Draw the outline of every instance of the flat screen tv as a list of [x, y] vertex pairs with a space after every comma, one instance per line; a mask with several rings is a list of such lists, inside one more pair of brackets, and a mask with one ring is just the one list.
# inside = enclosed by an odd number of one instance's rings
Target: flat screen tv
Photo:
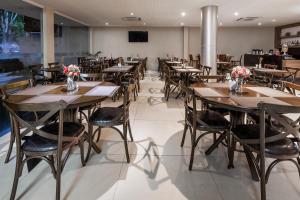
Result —
[[128, 34], [129, 38], [129, 42], [148, 42], [148, 32], [146, 31], [129, 31]]

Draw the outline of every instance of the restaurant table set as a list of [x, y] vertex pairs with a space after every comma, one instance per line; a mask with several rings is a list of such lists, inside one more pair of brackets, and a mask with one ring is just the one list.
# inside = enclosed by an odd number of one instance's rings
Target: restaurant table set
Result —
[[[45, 85], [38, 85], [34, 87], [30, 87], [30, 80], [26, 79], [21, 81], [9, 82], [5, 84], [1, 85], [0, 89], [3, 96], [3, 105], [9, 111], [11, 118], [11, 137], [9, 150], [8, 150], [6, 162], [10, 162], [10, 157], [12, 153], [13, 144], [16, 143], [16, 173], [10, 199], [15, 199], [19, 177], [21, 173], [23, 166], [27, 163], [28, 170], [31, 171], [41, 160], [45, 161], [50, 165], [53, 175], [56, 180], [56, 199], [60, 199], [60, 175], [69, 156], [72, 152], [72, 147], [79, 144], [81, 155], [81, 160], [83, 167], [88, 160], [92, 149], [99, 154], [101, 150], [93, 140], [95, 134], [92, 130], [90, 124], [85, 132], [85, 126], [82, 119], [78, 119], [78, 115], [82, 108], [87, 109], [90, 117], [97, 112], [101, 112], [100, 102], [115, 95], [121, 87], [109, 84], [105, 82], [93, 81], [76, 82], [76, 89], [69, 90], [66, 83], [62, 82]], [[86, 153], [84, 150], [84, 141], [89, 144]], [[94, 120], [98, 120], [97, 116], [94, 116]], [[116, 114], [113, 109], [111, 114]], [[87, 119], [89, 125], [91, 119]]]
[[[287, 161], [294, 163], [300, 174], [300, 170], [299, 147], [297, 141], [297, 137], [299, 140], [299, 118], [295, 121], [282, 114], [294, 113], [300, 114], [300, 98], [288, 93], [267, 87], [263, 87], [256, 85], [246, 84], [242, 84], [239, 90], [232, 89], [228, 83], [215, 82], [213, 83], [200, 83], [192, 84], [190, 87], [195, 97], [202, 102], [202, 104], [210, 110], [211, 114], [205, 114], [209, 120], [196, 117], [196, 123], [206, 122], [204, 124], [210, 128], [209, 132], [214, 132], [216, 128], [223, 127], [223, 132], [219, 130], [218, 134], [220, 134], [218, 138], [214, 139], [214, 142], [206, 152], [209, 155], [218, 145], [226, 143], [229, 162], [227, 168], [234, 168], [233, 160], [237, 141], [241, 144], [246, 157], [253, 180], [260, 181], [261, 187], [261, 199], [266, 199], [266, 185], [273, 167], [280, 162]], [[275, 160], [271, 163], [266, 170], [265, 158], [271, 158]], [[226, 118], [222, 119], [222, 115], [230, 115], [229, 126]], [[193, 162], [193, 153], [191, 156], [190, 169]], [[200, 135], [198, 139], [195, 139], [195, 145], [203, 135]], [[220, 119], [214, 122], [213, 118]], [[197, 130], [199, 125], [194, 125]], [[295, 142], [292, 138], [295, 137]]]

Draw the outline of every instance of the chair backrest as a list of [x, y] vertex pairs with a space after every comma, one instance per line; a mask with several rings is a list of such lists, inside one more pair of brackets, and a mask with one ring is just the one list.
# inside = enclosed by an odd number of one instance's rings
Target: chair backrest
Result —
[[300, 85], [298, 84], [286, 81], [281, 81], [281, 90], [284, 91], [286, 90], [289, 91], [287, 92], [296, 96], [296, 91], [300, 91]]
[[212, 68], [208, 66], [204, 66], [202, 67], [203, 69], [203, 75], [210, 75], [211, 69]]
[[1, 88], [0, 87], [0, 91], [4, 98], [6, 98], [8, 95], [13, 93], [17, 91], [25, 89], [29, 87], [32, 87], [32, 80], [30, 79], [28, 80], [24, 80], [16, 82], [11, 83], [6, 85]]
[[197, 56], [197, 59], [200, 65], [201, 57], [199, 53]]
[[269, 64], [264, 64], [264, 68], [273, 69], [277, 69], [278, 66], [277, 65]]
[[99, 81], [101, 78], [100, 73], [81, 73], [80, 76], [80, 80], [85, 81]]
[[[268, 115], [269, 119], [270, 122], [275, 121], [277, 125], [270, 124], [274, 129], [278, 130], [281, 134], [276, 135], [272, 136], [266, 138], [261, 135], [260, 142], [267, 143], [274, 142], [282, 139], [287, 137], [288, 135], [292, 135], [299, 140], [300, 136], [300, 106], [282, 105], [274, 104], [270, 104], [262, 102], [258, 104], [258, 108], [260, 109], [260, 120], [261, 134], [263, 133], [265, 136], [265, 127], [266, 127], [265, 123], [265, 118], [266, 114]], [[290, 113], [297, 114], [298, 114], [297, 118], [294, 120], [290, 118], [283, 114], [292, 114]]]
[[59, 62], [51, 62], [53, 63], [48, 63], [49, 68], [55, 67], [55, 66], [59, 65]]
[[193, 55], [191, 54], [189, 54], [189, 57], [190, 61], [193, 61]]
[[[22, 148], [21, 147], [21, 140], [23, 136], [31, 132], [33, 132], [41, 137], [53, 140], [57, 140], [60, 146], [63, 140], [66, 141], [74, 141], [74, 137], [63, 137], [63, 120], [64, 114], [63, 110], [67, 107], [67, 103], [63, 101], [43, 103], [26, 104], [22, 103], [13, 103], [12, 101], [4, 100], [3, 104], [10, 114], [12, 120], [13, 128], [16, 139], [16, 144], [18, 149]], [[59, 111], [59, 131], [58, 135], [54, 135], [44, 131], [40, 129], [41, 126], [50, 121], [50, 118], [54, 116]], [[32, 112], [39, 116], [37, 113], [40, 112], [44, 112], [47, 113], [43, 115], [35, 121], [28, 121], [20, 115], [25, 112]], [[20, 131], [22, 127], [22, 132]]]

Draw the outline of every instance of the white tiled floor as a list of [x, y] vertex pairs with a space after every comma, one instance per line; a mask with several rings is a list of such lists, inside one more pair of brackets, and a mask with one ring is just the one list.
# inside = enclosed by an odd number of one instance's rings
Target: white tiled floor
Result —
[[[163, 82], [159, 81], [155, 74], [148, 74], [145, 80], [141, 81], [141, 90], [137, 102], [132, 102], [130, 110], [130, 118], [135, 142], [129, 144], [129, 148], [131, 156], [131, 164], [125, 163], [124, 147], [119, 135], [110, 129], [104, 129], [99, 144], [102, 148], [102, 154], [93, 154], [86, 167], [81, 167], [80, 159], [77, 148], [68, 161], [62, 175], [62, 199], [87, 200], [103, 199], [108, 200], [117, 199], [115, 200], [168, 199], [176, 200], [187, 199], [197, 200], [202, 199], [208, 200], [259, 199], [259, 184], [252, 181], [245, 157], [240, 152], [235, 156], [235, 169], [227, 169], [226, 149], [221, 146], [209, 156], [205, 156], [204, 151], [212, 142], [209, 136], [201, 140], [196, 153], [193, 172], [188, 170], [190, 147], [189, 137], [186, 138], [185, 146], [180, 148], [183, 126], [184, 112], [182, 100], [170, 98], [169, 102], [165, 102], [162, 91]], [[55, 193], [55, 182], [48, 166], [44, 162], [28, 174], [25, 169], [20, 181], [17, 194], [18, 198], [31, 200], [54, 199]], [[291, 163], [281, 163], [272, 173], [267, 187], [268, 199], [277, 200], [287, 199], [292, 200], [300, 200], [300, 180], [296, 168]], [[5, 136], [0, 139], [0, 199], [9, 199], [14, 171], [15, 159], [8, 164], [4, 163], [9, 137]], [[119, 104], [107, 101], [102, 106]]]

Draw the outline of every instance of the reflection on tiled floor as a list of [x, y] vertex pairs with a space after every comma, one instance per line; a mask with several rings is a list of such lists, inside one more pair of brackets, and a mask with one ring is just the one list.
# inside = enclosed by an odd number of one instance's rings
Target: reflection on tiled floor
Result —
[[[155, 74], [148, 74], [145, 80], [141, 81], [141, 90], [137, 101], [131, 103], [130, 118], [135, 142], [129, 144], [129, 148], [132, 162], [128, 165], [125, 161], [123, 142], [113, 129], [103, 129], [99, 144], [102, 148], [102, 154], [93, 154], [91, 159], [85, 167], [81, 167], [79, 152], [77, 148], [68, 161], [62, 175], [62, 199], [87, 200], [110, 200], [114, 199], [118, 200], [165, 199], [179, 200], [184, 199], [201, 200], [236, 200], [259, 199], [259, 184], [252, 181], [245, 157], [242, 153], [237, 153], [235, 159], [235, 169], [227, 169], [226, 147], [221, 146], [208, 157], [203, 153], [212, 141], [210, 137], [206, 137], [200, 142], [196, 153], [193, 172], [188, 170], [188, 166], [190, 151], [190, 140], [187, 136], [185, 146], [180, 148], [183, 126], [184, 112], [182, 100], [176, 100], [172, 96], [167, 103], [162, 94], [163, 84]], [[19, 184], [17, 195], [18, 199], [38, 200], [43, 199], [55, 199], [55, 182], [48, 166], [43, 163], [28, 174], [25, 168]], [[292, 200], [300, 200], [300, 180], [296, 169], [291, 163], [282, 163], [277, 166], [272, 173], [267, 187], [268, 199], [277, 200], [287, 199]], [[8, 164], [4, 164], [5, 157], [8, 144], [8, 136], [0, 138], [0, 199], [9, 199], [14, 171], [15, 159]], [[101, 105], [118, 105], [119, 102], [106, 101]]]

